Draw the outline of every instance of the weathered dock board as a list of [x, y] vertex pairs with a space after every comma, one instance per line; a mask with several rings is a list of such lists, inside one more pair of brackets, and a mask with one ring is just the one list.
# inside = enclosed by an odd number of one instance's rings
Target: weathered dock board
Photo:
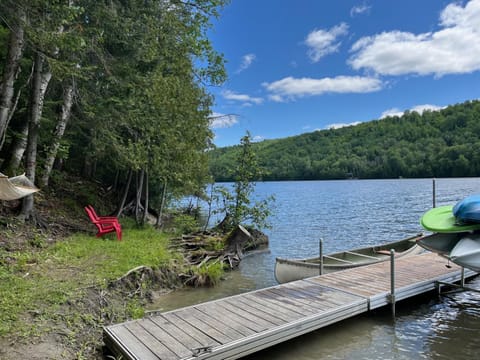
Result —
[[[388, 304], [390, 300], [390, 262], [385, 262], [328, 274], [272, 287], [154, 315], [146, 318], [106, 327], [104, 333], [106, 345], [115, 353], [121, 355], [126, 359], [152, 360], [165, 359], [235, 359], [328, 325]], [[446, 260], [432, 253], [426, 253], [418, 256], [397, 259], [395, 267], [395, 299], [399, 300], [414, 296], [434, 289], [436, 281], [453, 282], [461, 279], [461, 269], [457, 266], [446, 267]], [[473, 276], [474, 272], [465, 270], [466, 277]]]

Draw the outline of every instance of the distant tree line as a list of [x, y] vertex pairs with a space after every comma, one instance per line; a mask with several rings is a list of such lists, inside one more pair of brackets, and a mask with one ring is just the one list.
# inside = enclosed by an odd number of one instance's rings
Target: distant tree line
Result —
[[[133, 204], [137, 218], [143, 218], [149, 205], [161, 209], [166, 198], [176, 195], [199, 193], [209, 178], [206, 152], [211, 146], [213, 135], [210, 128], [212, 97], [207, 86], [221, 84], [226, 78], [223, 57], [214, 50], [206, 34], [212, 19], [218, 16], [226, 0], [169, 0], [133, 1], [112, 0], [106, 1], [86, 0], [53, 1], [47, 0], [0, 0], [0, 156], [0, 172], [10, 175], [26, 172], [27, 176], [44, 190], [52, 189], [52, 180], [67, 171], [111, 185], [118, 194], [118, 213], [128, 201]], [[26, 220], [35, 216], [33, 195], [24, 199], [22, 213]]]
[[[451, 106], [439, 111], [426, 111], [421, 114], [407, 111], [403, 116], [395, 116], [338, 129], [322, 130], [282, 139], [268, 140], [253, 144], [253, 148], [257, 155], [259, 164], [264, 170], [264, 176], [260, 180], [307, 180], [360, 178], [365, 179], [406, 177], [410, 178], [433, 177], [459, 177], [480, 176], [480, 101], [468, 101], [464, 103]], [[214, 149], [210, 154], [210, 169], [216, 181], [232, 181], [232, 171], [235, 167], [235, 155], [239, 150], [238, 146]]]

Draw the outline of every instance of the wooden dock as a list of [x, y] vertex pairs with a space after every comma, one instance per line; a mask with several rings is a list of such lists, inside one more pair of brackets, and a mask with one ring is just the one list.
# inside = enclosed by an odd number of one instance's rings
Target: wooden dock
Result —
[[[105, 342], [112, 352], [126, 359], [150, 360], [167, 359], [236, 359], [287, 340], [368, 311], [390, 304], [391, 293], [390, 261], [375, 264], [288, 283], [150, 316], [142, 319], [105, 327], [104, 332]], [[408, 298], [435, 289], [436, 282], [455, 282], [461, 280], [461, 269], [453, 264], [448, 269], [446, 260], [431, 252], [420, 255], [395, 259], [395, 301]], [[473, 271], [465, 270], [465, 277], [476, 275]]]

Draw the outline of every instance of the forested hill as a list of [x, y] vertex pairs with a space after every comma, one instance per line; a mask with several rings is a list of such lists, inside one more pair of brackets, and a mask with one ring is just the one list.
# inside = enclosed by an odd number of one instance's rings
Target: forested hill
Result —
[[[480, 176], [480, 101], [469, 101], [461, 104], [450, 106], [440, 111], [426, 111], [421, 115], [416, 112], [408, 112], [400, 117], [390, 117], [343, 128], [317, 131], [283, 139], [269, 140], [252, 144], [259, 163], [266, 173], [262, 180], [300, 180], [357, 178], [446, 177]], [[211, 153], [210, 169], [216, 181], [231, 181], [239, 146], [214, 149]]]

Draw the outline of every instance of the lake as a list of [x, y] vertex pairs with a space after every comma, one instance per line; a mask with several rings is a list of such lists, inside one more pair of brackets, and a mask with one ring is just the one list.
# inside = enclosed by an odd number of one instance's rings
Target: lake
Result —
[[[392, 180], [357, 180], [274, 182], [256, 183], [255, 197], [264, 198], [272, 194], [276, 198], [270, 220], [272, 228], [265, 231], [270, 239], [268, 251], [247, 256], [243, 259], [239, 270], [227, 274], [225, 281], [215, 288], [178, 291], [162, 297], [152, 305], [151, 309], [164, 311], [277, 284], [273, 273], [275, 257], [311, 257], [319, 253], [319, 239], [323, 239], [324, 252], [328, 253], [401, 239], [424, 231], [418, 221], [424, 212], [432, 208], [433, 179], [396, 179]], [[472, 292], [462, 292], [439, 297], [431, 294], [412, 301], [398, 303], [396, 322], [392, 321], [388, 309], [345, 321], [249, 356], [249, 359], [275, 358], [280, 359], [470, 359], [478, 357], [480, 346], [480, 294]], [[435, 200], [437, 206], [453, 204], [469, 195], [480, 192], [480, 178], [464, 178], [460, 179], [435, 179]], [[480, 289], [480, 279], [476, 278], [469, 282], [469, 286]]]

